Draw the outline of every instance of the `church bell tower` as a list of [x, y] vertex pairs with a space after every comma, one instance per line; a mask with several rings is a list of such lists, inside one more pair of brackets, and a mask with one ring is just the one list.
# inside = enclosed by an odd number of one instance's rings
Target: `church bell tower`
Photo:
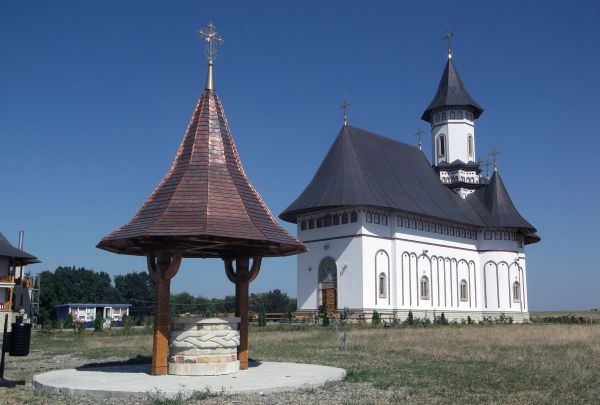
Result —
[[483, 113], [483, 109], [474, 101], [465, 88], [452, 59], [450, 40], [455, 34], [449, 29], [445, 36], [448, 41], [448, 59], [435, 95], [432, 101], [421, 117], [425, 121], [429, 122], [431, 126], [432, 152], [432, 163], [439, 175], [442, 182], [457, 193], [463, 198], [481, 186], [479, 165], [475, 160], [476, 153], [475, 144], [475, 121]]

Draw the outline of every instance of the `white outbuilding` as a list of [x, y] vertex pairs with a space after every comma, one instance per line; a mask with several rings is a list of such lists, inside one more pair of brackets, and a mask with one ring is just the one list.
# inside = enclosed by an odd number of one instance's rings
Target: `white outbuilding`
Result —
[[346, 124], [342, 128], [309, 185], [279, 218], [297, 224], [298, 237], [310, 250], [297, 256], [297, 298], [299, 311], [315, 313], [348, 311], [368, 316], [376, 309], [385, 319], [405, 319], [410, 311], [417, 317], [433, 318], [443, 313], [448, 320], [458, 320], [510, 317], [517, 323], [528, 318], [527, 282], [525, 245], [540, 241], [535, 228], [522, 217], [514, 206], [495, 165], [491, 179], [483, 174], [476, 156], [475, 122], [484, 111], [467, 92], [449, 55], [436, 95], [421, 118], [431, 124], [432, 158], [430, 163], [419, 148]]

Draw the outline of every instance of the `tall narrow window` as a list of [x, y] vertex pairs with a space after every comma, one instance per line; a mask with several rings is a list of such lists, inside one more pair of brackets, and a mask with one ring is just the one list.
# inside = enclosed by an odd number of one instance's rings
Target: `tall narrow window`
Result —
[[386, 298], [387, 294], [386, 293], [387, 288], [386, 277], [385, 273], [380, 273], [379, 276], [379, 298]]
[[445, 137], [444, 135], [440, 135], [438, 139], [439, 139], [439, 144], [438, 148], [439, 156], [445, 156], [445, 152], [446, 146]]
[[301, 223], [301, 229], [302, 231], [307, 229], [307, 222], [306, 220], [302, 220]]
[[467, 280], [461, 280], [459, 289], [460, 295], [460, 300], [463, 301], [468, 301], [468, 285], [466, 281]]
[[521, 298], [520, 285], [520, 283], [516, 281], [513, 284], [513, 301], [516, 302], [520, 302]]
[[352, 211], [354, 212], [351, 212], [350, 217], [350, 222], [353, 223], [357, 222], [357, 215], [356, 211]]
[[371, 223], [372, 221], [372, 214], [371, 212], [367, 212], [366, 215], [366, 222]]
[[422, 300], [426, 300], [429, 299], [429, 282], [428, 277], [424, 276], [420, 278], [420, 296]]
[[347, 224], [348, 222], [348, 213], [343, 213], [341, 219], [342, 224]]
[[472, 135], [468, 135], [468, 154], [469, 158], [472, 158], [473, 156], [473, 139]]

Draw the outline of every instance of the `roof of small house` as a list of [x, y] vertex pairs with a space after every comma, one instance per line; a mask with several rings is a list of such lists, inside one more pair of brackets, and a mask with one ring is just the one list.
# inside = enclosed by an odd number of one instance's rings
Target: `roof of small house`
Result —
[[40, 263], [40, 260], [36, 257], [24, 251], [13, 246], [5, 237], [1, 232], [0, 235], [0, 257], [8, 257], [14, 260], [16, 265], [20, 266], [25, 265], [36, 263]]

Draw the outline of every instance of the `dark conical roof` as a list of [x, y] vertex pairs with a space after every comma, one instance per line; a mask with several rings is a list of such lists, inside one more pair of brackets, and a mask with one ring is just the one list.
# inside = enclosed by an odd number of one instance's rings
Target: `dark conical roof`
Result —
[[246, 176], [233, 140], [221, 103], [214, 90], [205, 90], [199, 100], [170, 170], [141, 208], [129, 222], [103, 238], [96, 247], [117, 253], [137, 255], [148, 255], [159, 251], [181, 249], [184, 257], [223, 257], [278, 256], [294, 254], [306, 251], [305, 246], [280, 226]]
[[342, 128], [318, 170], [310, 183], [297, 199], [280, 215], [281, 219], [295, 223], [299, 214], [339, 206], [356, 206], [361, 205], [391, 208], [457, 222], [470, 224], [479, 219], [472, 211], [463, 212], [461, 198], [442, 184], [422, 152], [417, 148], [365, 130], [347, 125]]
[[476, 191], [470, 196], [466, 200], [483, 219], [488, 227], [519, 228], [526, 236], [526, 243], [532, 243], [542, 240], [535, 234], [536, 230], [530, 223], [523, 218], [514, 205], [498, 171], [495, 171], [491, 178], [486, 186]]
[[15, 264], [19, 266], [36, 263], [40, 263], [40, 261], [34, 256], [26, 252], [15, 247], [6, 239], [2, 233], [0, 233], [0, 257], [7, 257], [14, 260]]
[[446, 65], [436, 93], [432, 101], [421, 117], [425, 121], [431, 122], [431, 115], [432, 111], [438, 108], [447, 106], [464, 107], [470, 107], [476, 119], [482, 114], [483, 109], [469, 94], [465, 88], [451, 58], [449, 58]]

